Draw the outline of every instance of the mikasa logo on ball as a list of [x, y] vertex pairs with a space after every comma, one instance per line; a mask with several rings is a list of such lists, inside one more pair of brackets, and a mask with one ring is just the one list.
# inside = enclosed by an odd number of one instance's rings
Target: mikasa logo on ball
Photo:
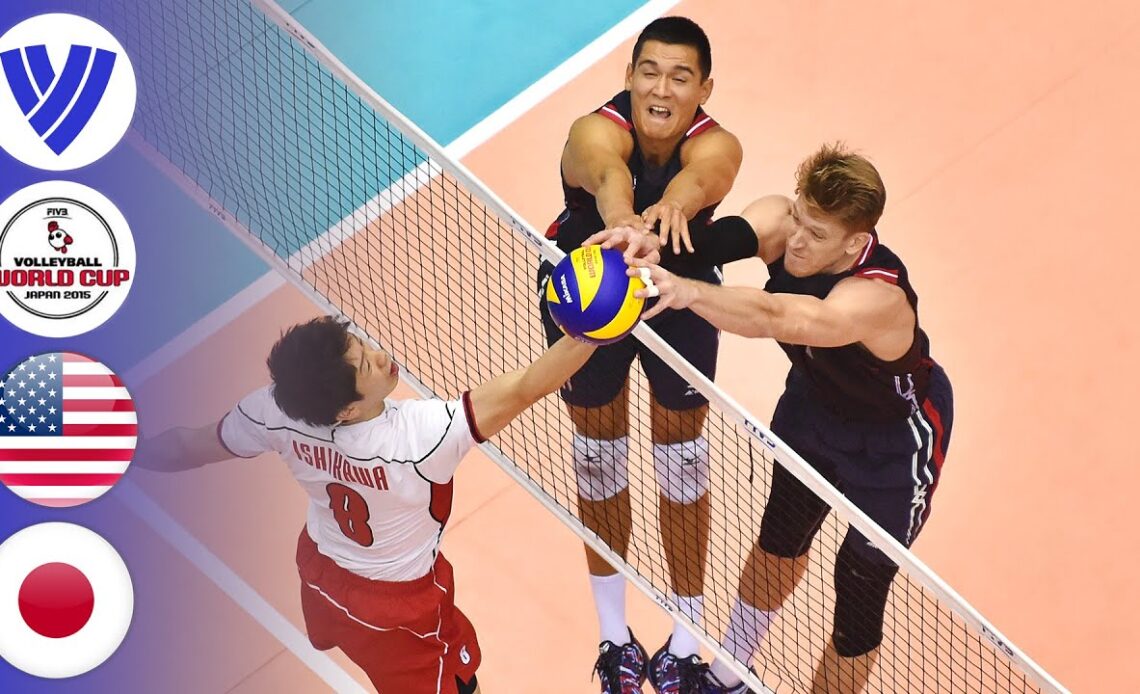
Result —
[[567, 277], [564, 275], [560, 278], [560, 282], [562, 289], [562, 294], [564, 303], [569, 304], [573, 304], [573, 300], [571, 292], [568, 285]]
[[135, 251], [132, 237], [123, 217], [110, 201], [95, 191], [71, 182], [48, 182], [25, 188], [0, 205], [0, 277], [0, 313], [19, 328], [48, 337], [65, 337], [89, 331], [109, 319], [126, 298], [135, 271]]

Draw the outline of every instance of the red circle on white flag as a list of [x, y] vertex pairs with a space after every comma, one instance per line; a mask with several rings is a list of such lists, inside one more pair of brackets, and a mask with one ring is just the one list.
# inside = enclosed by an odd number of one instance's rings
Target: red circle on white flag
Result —
[[0, 656], [17, 668], [31, 675], [48, 678], [64, 678], [79, 675], [100, 665], [116, 651], [128, 631], [133, 613], [133, 586], [126, 566], [114, 548], [98, 534], [79, 526], [65, 523], [44, 523], [23, 529], [0, 544]]
[[68, 352], [54, 352], [32, 356], [0, 373], [0, 481], [22, 498], [44, 506], [62, 507], [79, 505], [102, 495], [122, 477], [132, 459], [137, 441], [137, 417], [132, 398], [117, 375], [102, 363], [82, 355]]
[[59, 562], [49, 562], [33, 570], [22, 582], [19, 592], [19, 608], [26, 624], [39, 634], [53, 638], [62, 638], [76, 633], [87, 623], [94, 609], [94, 594], [90, 583], [82, 571], [71, 565]]

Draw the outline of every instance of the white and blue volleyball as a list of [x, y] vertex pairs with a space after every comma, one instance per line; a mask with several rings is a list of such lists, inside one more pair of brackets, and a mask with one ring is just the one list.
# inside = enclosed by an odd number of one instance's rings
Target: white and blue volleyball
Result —
[[546, 300], [550, 314], [565, 334], [596, 344], [607, 344], [618, 341], [635, 328], [644, 307], [644, 300], [634, 296], [634, 292], [646, 286], [640, 278], [626, 276], [627, 267], [621, 251], [594, 245], [575, 249], [560, 261], [549, 278], [546, 288]]

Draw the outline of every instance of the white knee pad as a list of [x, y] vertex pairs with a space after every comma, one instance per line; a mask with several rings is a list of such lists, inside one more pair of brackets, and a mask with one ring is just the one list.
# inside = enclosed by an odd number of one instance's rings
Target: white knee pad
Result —
[[654, 466], [659, 487], [667, 499], [676, 503], [688, 504], [697, 501], [708, 490], [710, 473], [709, 446], [707, 440], [702, 436], [697, 439], [673, 444], [653, 444]]
[[602, 440], [585, 437], [575, 432], [573, 439], [573, 458], [579, 495], [583, 498], [592, 501], [601, 501], [615, 496], [628, 487], [628, 437], [622, 437], [612, 440]]

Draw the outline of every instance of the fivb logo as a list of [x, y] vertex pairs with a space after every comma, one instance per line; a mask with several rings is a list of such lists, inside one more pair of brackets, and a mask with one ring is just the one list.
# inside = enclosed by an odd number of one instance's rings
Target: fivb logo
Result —
[[99, 25], [84, 18], [65, 14], [45, 14], [21, 22], [0, 37], [0, 64], [7, 88], [0, 88], [0, 145], [17, 159], [31, 166], [52, 170], [68, 170], [85, 166], [99, 159], [117, 144], [129, 126], [136, 101], [135, 76], [128, 56], [115, 38]]

